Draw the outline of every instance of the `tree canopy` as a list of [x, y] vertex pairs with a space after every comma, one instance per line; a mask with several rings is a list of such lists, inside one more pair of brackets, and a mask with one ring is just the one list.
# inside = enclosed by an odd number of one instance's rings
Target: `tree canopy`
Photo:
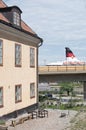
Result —
[[65, 91], [66, 91], [68, 96], [71, 94], [69, 93], [73, 93], [74, 84], [71, 82], [64, 82], [60, 83], [61, 88], [60, 89], [60, 94], [61, 94]]

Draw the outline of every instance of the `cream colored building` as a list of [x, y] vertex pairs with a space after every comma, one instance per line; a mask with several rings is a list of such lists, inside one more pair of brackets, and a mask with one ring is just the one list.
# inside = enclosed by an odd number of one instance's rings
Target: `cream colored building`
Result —
[[29, 111], [29, 109], [34, 109], [37, 107], [38, 99], [37, 94], [38, 96], [37, 86], [38, 88], [38, 71], [37, 73], [38, 65], [38, 49], [39, 47], [42, 43], [42, 39], [28, 26], [21, 20], [21, 14], [22, 12], [19, 7], [15, 6], [7, 7], [3, 1], [1, 0], [0, 1], [0, 47], [0, 117], [6, 115], [10, 115], [12, 116], [16, 114], [16, 110], [19, 114], [20, 113], [24, 111]]

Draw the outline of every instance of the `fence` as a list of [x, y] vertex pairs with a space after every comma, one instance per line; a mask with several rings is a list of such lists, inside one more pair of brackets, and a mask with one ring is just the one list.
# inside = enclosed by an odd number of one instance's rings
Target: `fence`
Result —
[[65, 65], [67, 66], [39, 66], [38, 70], [40, 71], [38, 72], [65, 72], [72, 71], [70, 72], [79, 71], [86, 71], [86, 65], [75, 65], [71, 66]]

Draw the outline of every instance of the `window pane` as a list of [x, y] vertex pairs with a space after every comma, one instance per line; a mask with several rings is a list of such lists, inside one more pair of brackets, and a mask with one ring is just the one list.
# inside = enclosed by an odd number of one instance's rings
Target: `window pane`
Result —
[[2, 49], [2, 41], [0, 41], [0, 49]]
[[0, 57], [0, 64], [2, 64], [2, 57]]
[[30, 48], [30, 66], [34, 67], [35, 65], [35, 49], [34, 48]]
[[21, 65], [21, 60], [17, 58], [16, 59], [16, 65]]
[[15, 48], [15, 64], [19, 66], [21, 66], [21, 45], [17, 45], [16, 43]]
[[3, 88], [0, 88], [0, 106], [4, 105], [3, 104]]
[[19, 26], [20, 24], [20, 15], [16, 12], [14, 12], [13, 15], [13, 20], [14, 24]]
[[31, 83], [30, 86], [30, 96], [31, 98], [35, 97], [35, 83]]
[[0, 47], [0, 57], [2, 57], [2, 49]]
[[21, 91], [21, 85], [16, 85], [15, 90], [15, 102], [18, 102], [22, 100]]
[[0, 65], [4, 64], [3, 63], [3, 43], [0, 39]]

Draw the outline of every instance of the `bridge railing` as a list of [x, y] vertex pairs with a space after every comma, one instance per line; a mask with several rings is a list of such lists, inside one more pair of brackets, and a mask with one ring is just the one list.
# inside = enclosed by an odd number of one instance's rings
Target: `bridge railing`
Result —
[[86, 71], [86, 65], [80, 65], [76, 66], [78, 65], [69, 66], [65, 65], [67, 66], [39, 66], [39, 72], [61, 72], [74, 71]]

